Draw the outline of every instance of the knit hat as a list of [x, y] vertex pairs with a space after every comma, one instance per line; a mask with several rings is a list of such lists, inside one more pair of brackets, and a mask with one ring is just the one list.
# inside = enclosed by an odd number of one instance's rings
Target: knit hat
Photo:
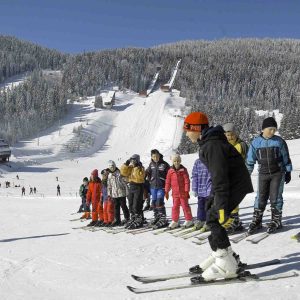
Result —
[[92, 171], [91, 174], [91, 176], [92, 174], [94, 178], [97, 177], [98, 177], [98, 170], [96, 169]]
[[83, 180], [83, 182], [88, 182], [90, 180], [86, 177], [84, 177]]
[[156, 149], [152, 149], [151, 152], [151, 156], [154, 154], [160, 154], [160, 152]]
[[269, 118], [264, 119], [262, 125], [262, 130], [264, 130], [264, 129], [269, 127], [273, 127], [277, 128], [277, 124], [276, 120], [272, 117], [267, 117]]
[[131, 156], [130, 160], [135, 160], [138, 164], [140, 161], [140, 156], [137, 154], [135, 154]]
[[109, 160], [108, 163], [108, 167], [111, 167], [116, 168], [116, 165], [114, 161], [113, 160]]
[[232, 123], [227, 123], [222, 126], [225, 132], [236, 132], [236, 129], [234, 124]]
[[183, 129], [186, 131], [200, 132], [205, 128], [207, 128], [209, 123], [208, 118], [203, 112], [192, 112], [186, 117], [184, 121], [184, 125]]

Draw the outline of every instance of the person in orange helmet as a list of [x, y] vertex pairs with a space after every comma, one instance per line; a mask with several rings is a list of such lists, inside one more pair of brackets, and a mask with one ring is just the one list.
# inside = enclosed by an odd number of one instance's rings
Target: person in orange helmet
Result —
[[250, 176], [242, 157], [234, 147], [228, 142], [221, 125], [210, 127], [208, 118], [206, 114], [202, 112], [193, 112], [186, 117], [184, 123], [184, 129], [188, 138], [193, 142], [199, 144], [199, 158], [202, 163], [206, 165], [211, 175], [212, 185], [211, 192], [206, 202], [206, 223], [211, 229], [211, 233], [208, 238], [212, 252], [210, 256], [200, 264], [191, 268], [189, 272], [201, 274], [202, 275], [191, 278], [192, 283], [196, 283], [220, 279], [233, 278], [238, 277], [238, 261], [231, 247], [227, 232], [223, 226], [229, 218], [231, 212], [243, 199], [247, 194], [253, 192], [253, 189]]

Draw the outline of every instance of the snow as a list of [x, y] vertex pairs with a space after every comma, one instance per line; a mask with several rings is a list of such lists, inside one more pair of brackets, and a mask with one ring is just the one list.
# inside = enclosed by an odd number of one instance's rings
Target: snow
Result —
[[3, 90], [11, 89], [18, 86], [20, 84], [22, 84], [27, 77], [27, 74], [25, 73], [17, 75], [16, 75], [9, 78], [2, 83], [0, 83], [0, 93], [2, 89]]
[[[207, 243], [200, 246], [193, 244], [191, 240], [176, 238], [167, 233], [155, 236], [151, 232], [135, 235], [124, 233], [114, 235], [101, 231], [93, 232], [71, 229], [83, 225], [80, 221], [68, 221], [80, 215], [70, 215], [77, 211], [81, 201], [77, 193], [83, 177], [88, 176], [92, 170], [106, 168], [108, 159], [114, 159], [119, 166], [134, 153], [139, 153], [145, 166], [150, 162], [150, 150], [156, 148], [164, 154], [166, 160], [170, 163], [170, 156], [176, 149], [180, 141], [182, 124], [182, 115], [185, 99], [178, 97], [179, 93], [167, 93], [156, 91], [147, 98], [140, 98], [134, 92], [116, 92], [116, 104], [112, 110], [93, 110], [93, 96], [82, 102], [71, 104], [68, 115], [36, 138], [22, 141], [13, 147], [13, 156], [10, 163], [0, 164], [0, 218], [1, 222], [0, 253], [0, 299], [10, 300], [21, 299], [73, 299], [240, 299], [299, 299], [299, 277], [280, 281], [205, 287], [140, 295], [135, 295], [126, 289], [126, 285], [142, 286], [131, 278], [130, 274], [143, 275], [166, 274], [172, 272], [182, 272], [206, 258], [210, 251]], [[253, 263], [276, 258], [281, 258], [284, 264], [255, 270], [260, 274], [275, 274], [291, 270], [300, 270], [299, 244], [289, 237], [299, 231], [300, 218], [299, 213], [300, 140], [288, 141], [294, 169], [292, 180], [285, 188], [284, 220], [290, 222], [282, 231], [273, 235], [256, 245], [243, 241], [232, 247], [240, 255], [243, 262]], [[72, 130], [81, 125], [83, 136], [89, 136], [95, 142], [90, 145], [83, 143], [78, 151], [68, 152], [66, 146], [72, 144], [77, 137]], [[241, 205], [240, 214], [244, 223], [248, 224], [251, 218], [255, 193], [247, 196]], [[197, 154], [182, 156], [183, 164], [187, 167], [190, 173]], [[7, 179], [13, 184], [26, 187], [26, 196], [22, 197], [20, 187], [5, 188], [4, 183]], [[38, 195], [28, 196], [29, 186], [37, 186]], [[196, 199], [192, 198], [190, 202], [194, 216], [197, 208]], [[190, 279], [179, 279], [171, 282], [163, 282], [158, 285], [186, 282]], [[62, 197], [56, 197], [56, 187], [59, 183], [61, 187]], [[171, 214], [171, 199], [166, 203], [168, 216]], [[270, 212], [266, 210], [264, 221], [270, 219]], [[253, 173], [253, 181], [256, 186], [257, 173]], [[151, 217], [152, 213], [147, 211], [145, 217]], [[16, 179], [18, 173], [20, 180]]]
[[279, 112], [279, 109], [277, 109], [272, 111], [264, 110], [257, 110], [255, 111], [258, 116], [261, 116], [265, 118], [270, 117], [272, 117], [274, 115], [276, 121], [278, 125], [278, 128], [280, 128], [281, 121], [283, 117], [283, 114]]

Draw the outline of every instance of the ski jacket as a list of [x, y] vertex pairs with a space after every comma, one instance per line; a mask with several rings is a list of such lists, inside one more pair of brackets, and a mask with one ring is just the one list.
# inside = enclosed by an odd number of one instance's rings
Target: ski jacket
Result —
[[158, 189], [166, 187], [165, 186], [165, 182], [167, 174], [168, 171], [170, 167], [168, 163], [164, 161], [162, 155], [161, 155], [160, 159], [158, 162], [154, 162], [152, 159], [146, 171], [146, 177], [149, 181], [151, 189], [152, 188]]
[[253, 192], [253, 189], [250, 176], [242, 157], [238, 152], [227, 140], [222, 127], [219, 125], [215, 127], [211, 127], [203, 130], [201, 140], [198, 140], [199, 146], [199, 158], [207, 167], [211, 175], [212, 184], [211, 197], [213, 200], [213, 204], [217, 210], [222, 209], [228, 214], [239, 204], [247, 193]]
[[144, 183], [145, 179], [145, 171], [144, 167], [140, 164], [140, 165], [134, 167], [132, 166], [128, 166], [125, 164], [123, 164], [120, 169], [120, 172], [122, 176], [127, 177], [127, 182], [129, 183], [133, 183], [140, 184]]
[[288, 147], [285, 141], [280, 137], [276, 135], [269, 139], [265, 139], [261, 134], [253, 140], [248, 151], [246, 164], [248, 169], [251, 174], [253, 170], [257, 160], [258, 164], [258, 170], [260, 174], [273, 174], [277, 172], [292, 172], [292, 165], [289, 154]]
[[237, 140], [233, 143], [230, 142], [230, 144], [232, 144], [241, 155], [245, 161], [247, 155], [248, 149], [249, 148], [246, 142], [245, 142], [239, 138], [237, 138]]
[[117, 167], [116, 170], [113, 172], [109, 173], [108, 178], [108, 182], [107, 180], [108, 186], [107, 184], [108, 196], [109, 196], [113, 198], [125, 197], [126, 195], [126, 185], [122, 177], [119, 169]]
[[89, 205], [92, 201], [93, 206], [99, 202], [100, 202], [101, 198], [102, 187], [101, 184], [101, 180], [98, 176], [95, 180], [89, 182], [88, 190], [86, 195], [87, 205]]
[[84, 199], [86, 198], [86, 196], [88, 189], [88, 184], [86, 187], [83, 183], [80, 187], [79, 192], [80, 197]]
[[180, 165], [180, 167], [177, 171], [173, 165], [170, 169], [169, 169], [167, 174], [165, 188], [165, 192], [168, 193], [172, 188], [172, 194], [173, 198], [178, 197], [182, 198], [186, 198], [187, 193], [190, 191], [190, 182], [189, 175], [187, 170], [184, 166]]
[[212, 186], [211, 176], [205, 164], [202, 163], [200, 159], [197, 159], [194, 164], [192, 171], [192, 191], [197, 193], [198, 196], [206, 198], [210, 195]]

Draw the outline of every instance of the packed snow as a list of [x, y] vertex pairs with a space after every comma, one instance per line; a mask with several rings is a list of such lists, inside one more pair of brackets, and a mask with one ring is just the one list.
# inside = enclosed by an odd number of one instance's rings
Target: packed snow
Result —
[[[166, 161], [170, 162], [170, 157], [179, 144], [182, 133], [183, 113], [185, 100], [175, 92], [171, 94], [156, 91], [147, 98], [138, 97], [136, 93], [128, 92], [116, 92], [116, 104], [112, 110], [93, 109], [94, 98], [70, 104], [68, 115], [52, 127], [41, 133], [36, 138], [22, 141], [13, 147], [13, 155], [10, 162], [0, 164], [0, 218], [1, 222], [0, 253], [0, 299], [8, 300], [25, 299], [71, 299], [229, 299], [300, 299], [299, 289], [300, 277], [259, 283], [254, 282], [221, 286], [210, 286], [148, 294], [136, 295], [127, 290], [126, 285], [145, 286], [133, 280], [130, 275], [153, 275], [188, 271], [189, 267], [199, 263], [211, 252], [207, 243], [200, 246], [192, 243], [192, 239], [184, 240], [166, 233], [155, 236], [151, 232], [135, 235], [126, 233], [110, 234], [103, 231], [92, 232], [71, 229], [86, 224], [79, 221], [70, 222], [71, 219], [78, 218], [80, 214], [70, 215], [77, 211], [81, 201], [77, 193], [83, 177], [88, 176], [94, 168], [101, 170], [107, 167], [107, 160], [114, 159], [118, 167], [134, 153], [140, 154], [143, 163], [146, 167], [150, 161], [150, 150], [156, 148], [163, 153]], [[233, 245], [233, 249], [240, 254], [242, 261], [252, 263], [278, 258], [282, 259], [282, 264], [251, 271], [260, 274], [278, 274], [291, 270], [300, 271], [300, 256], [299, 243], [289, 237], [299, 231], [300, 220], [299, 209], [300, 140], [288, 141], [294, 169], [291, 182], [285, 186], [283, 220], [288, 223], [283, 230], [254, 245], [245, 240]], [[250, 223], [255, 193], [247, 196], [241, 205], [240, 214], [245, 226]], [[197, 154], [182, 156], [182, 162], [188, 169], [190, 173]], [[189, 282], [188, 278], [157, 283], [157, 285]], [[191, 209], [195, 216], [197, 207], [196, 198], [190, 198]], [[37, 195], [29, 195], [29, 187], [37, 187]], [[61, 187], [61, 197], [56, 197], [56, 187], [58, 183]], [[171, 198], [167, 203], [167, 214], [171, 214]], [[266, 210], [264, 221], [270, 220], [270, 212]], [[26, 195], [21, 197], [21, 186], [26, 187]], [[11, 188], [5, 188], [5, 181], [11, 181]], [[257, 172], [252, 175], [254, 186], [257, 179]], [[147, 212], [145, 216], [149, 219], [153, 213]], [[80, 135], [75, 133], [80, 128]]]

